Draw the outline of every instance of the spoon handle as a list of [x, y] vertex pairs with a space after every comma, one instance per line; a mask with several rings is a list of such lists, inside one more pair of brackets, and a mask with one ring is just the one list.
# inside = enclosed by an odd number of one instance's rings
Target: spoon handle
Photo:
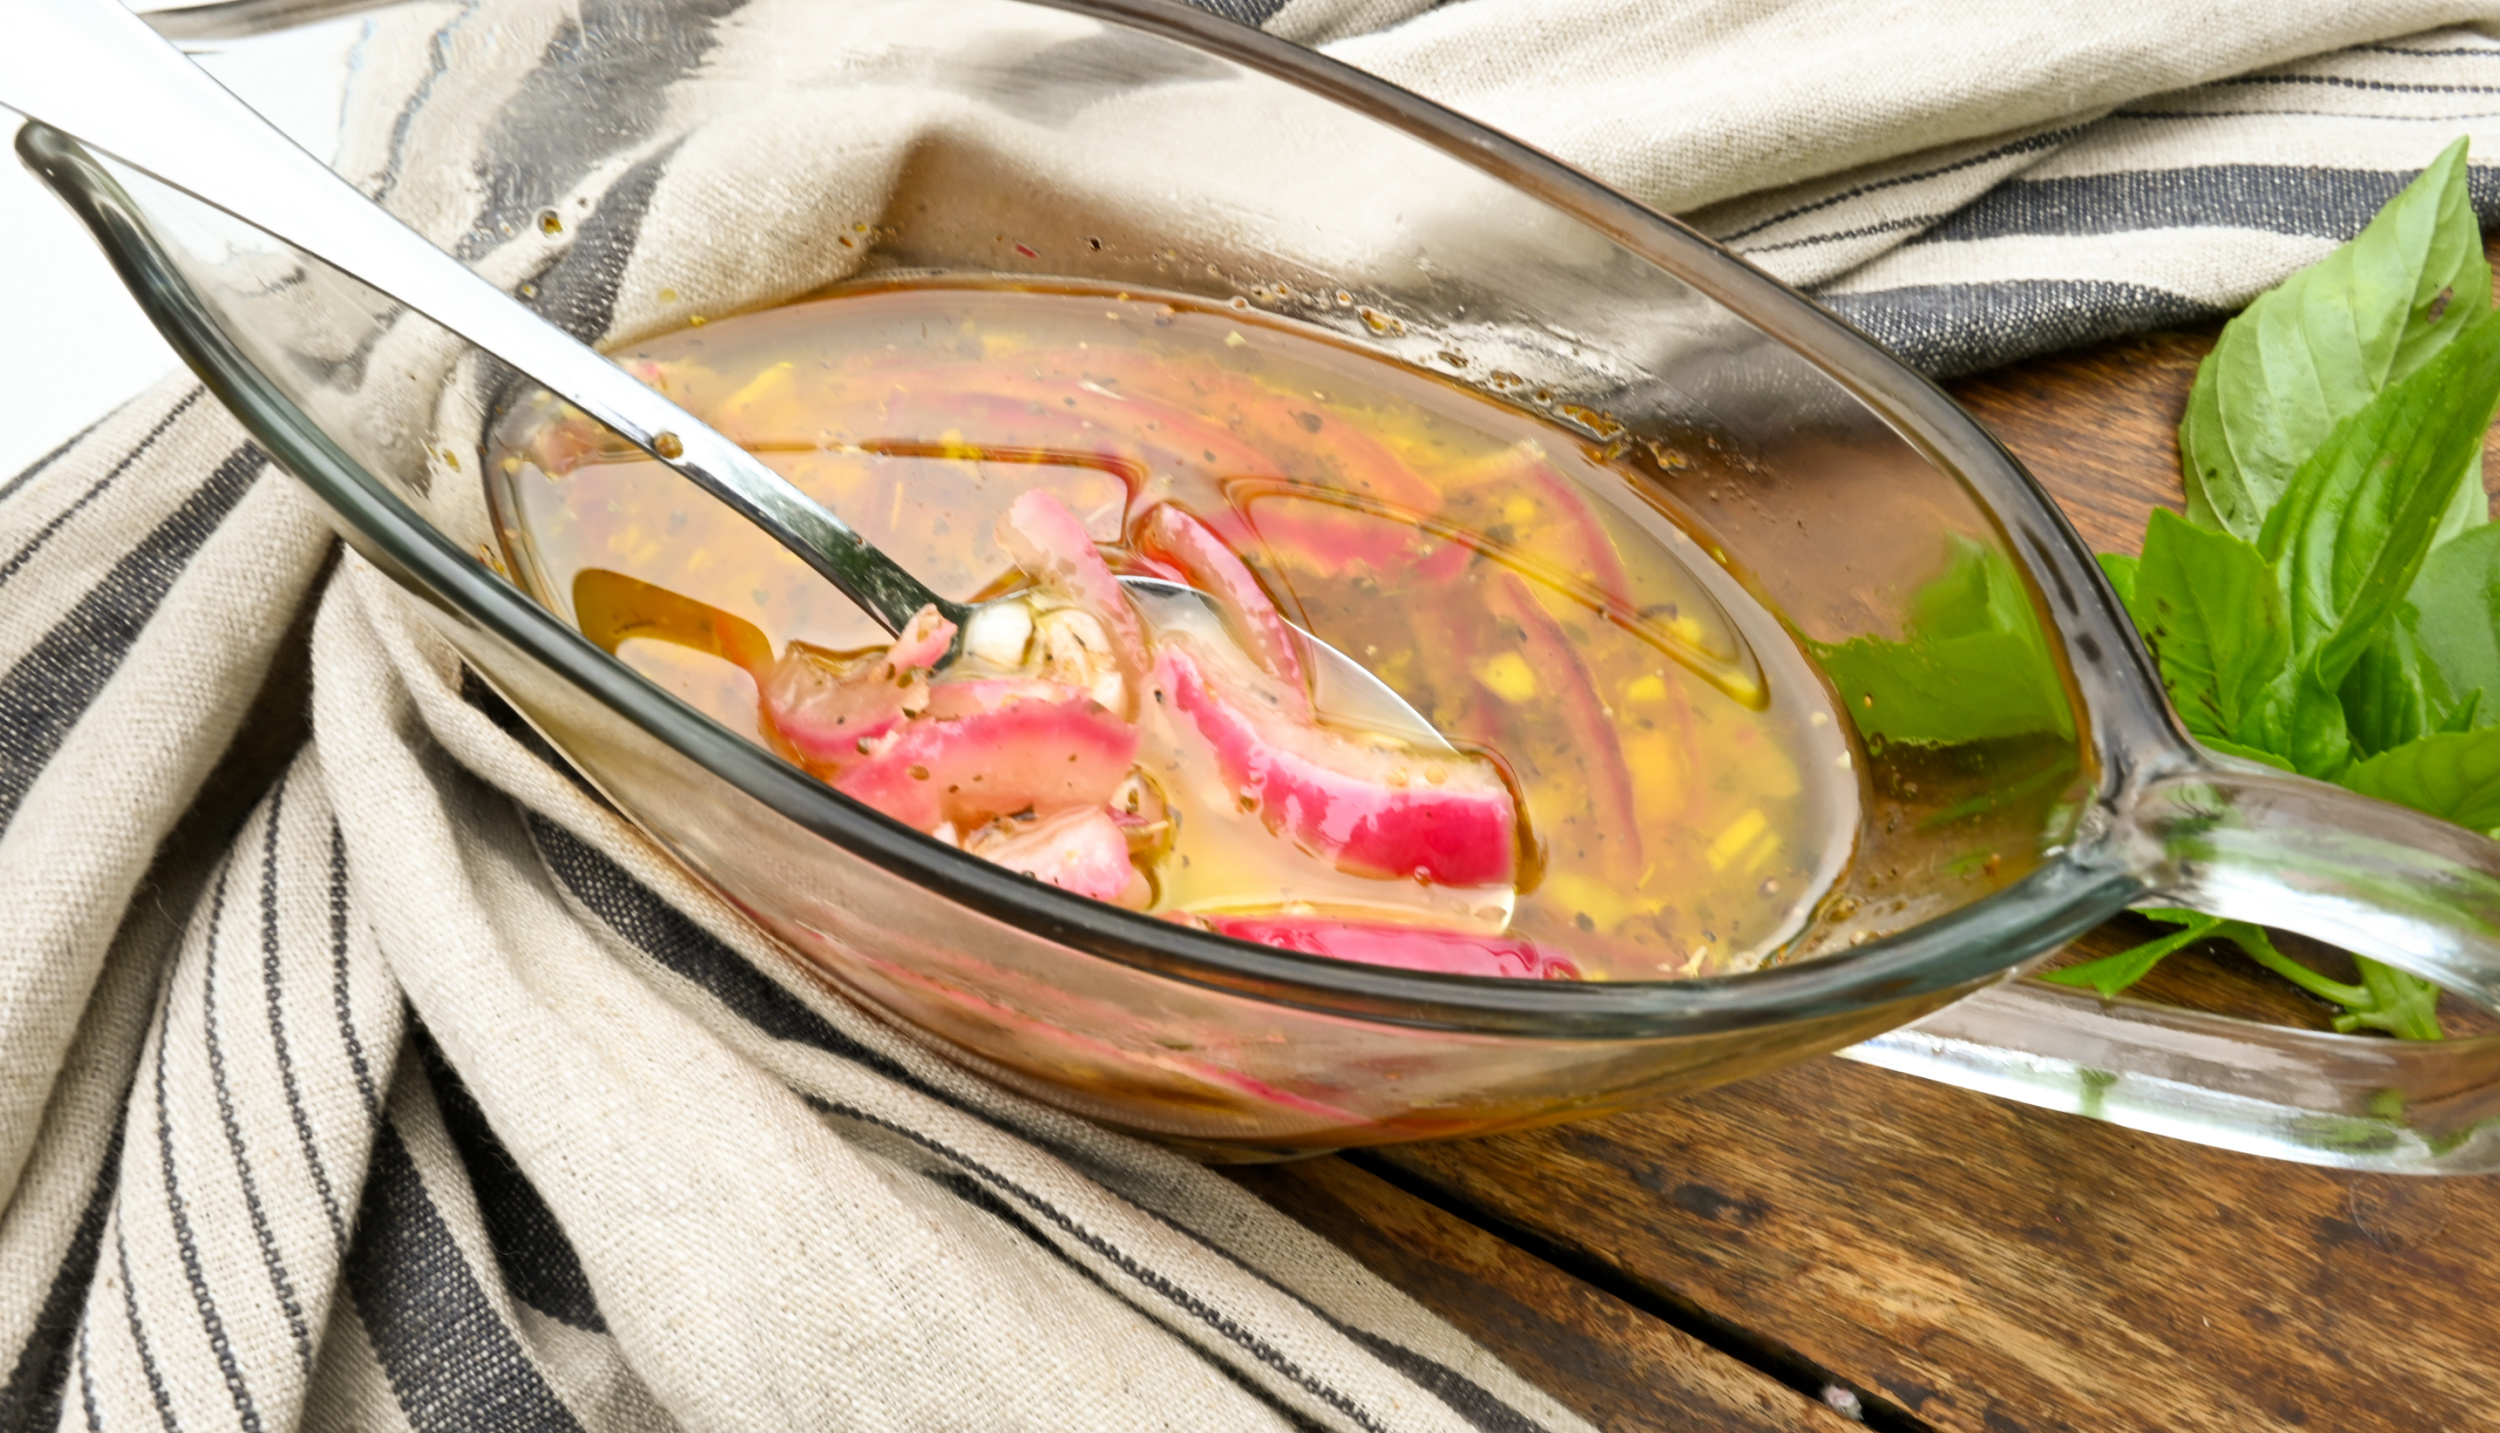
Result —
[[914, 612], [932, 603], [959, 626], [969, 609], [938, 597], [872, 544], [769, 467], [585, 345], [528, 309], [396, 219], [263, 119], [115, 0], [46, 0], [14, 8], [0, 52], [0, 102], [285, 241], [391, 297], [513, 367], [726, 502], [837, 587], [890, 633], [898, 633]]

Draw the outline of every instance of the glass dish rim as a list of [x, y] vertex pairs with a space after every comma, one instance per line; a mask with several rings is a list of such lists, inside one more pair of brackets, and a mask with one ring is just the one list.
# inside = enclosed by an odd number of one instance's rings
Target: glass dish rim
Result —
[[[1943, 915], [1847, 951], [1753, 972], [1681, 981], [1527, 981], [1402, 970], [1284, 952], [1091, 901], [986, 864], [843, 797], [652, 685], [458, 548], [340, 448], [242, 355], [184, 279], [112, 172], [72, 138], [29, 122], [15, 147], [86, 222], [143, 308], [202, 381], [409, 584], [461, 621], [527, 655], [641, 730], [795, 824], [927, 892], [1075, 951], [1177, 981], [1347, 1019], [1491, 1036], [1586, 1040], [1646, 1040], [1704, 1035], [1839, 1015], [1958, 990], [2004, 973], [2114, 914], [2148, 887], [2106, 843], [2079, 836], [2012, 885]], [[2104, 804], [2156, 773], [2200, 764], [2169, 715], [2147, 658], [2079, 536], [2021, 465], [1945, 393], [1849, 324], [1696, 231], [1503, 134], [1323, 55], [1170, 0], [1012, 0], [1154, 34], [1299, 88], [1422, 141], [1555, 208], [1712, 299], [1822, 370], [1968, 491], [2016, 549], [2039, 597], [2054, 606]]]

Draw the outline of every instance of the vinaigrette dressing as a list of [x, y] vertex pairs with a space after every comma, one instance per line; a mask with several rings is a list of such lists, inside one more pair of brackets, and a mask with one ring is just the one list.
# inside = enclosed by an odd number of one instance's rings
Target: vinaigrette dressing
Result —
[[[1781, 626], [1687, 530], [1665, 496], [1583, 433], [1287, 322], [1162, 295], [951, 285], [869, 287], [655, 339], [619, 356], [634, 372], [771, 464], [947, 598], [977, 601], [1026, 585], [998, 532], [1027, 491], [1046, 493], [1117, 572], [1171, 575], [1144, 531], [1167, 503], [1235, 554], [1279, 613], [1372, 669], [1509, 792], [1518, 815], [1507, 879], [1469, 886], [1313, 858], [1311, 839], [1227, 777], [1207, 737], [1149, 680], [1133, 696], [1136, 778], [1112, 801], [1140, 876], [1123, 903], [1281, 944], [1293, 922], [1340, 920], [1474, 933], [1568, 959], [1556, 972], [1616, 981], [1680, 978], [1752, 968], [1801, 934], [1847, 864], [1862, 819], [1858, 771], [1827, 688]], [[512, 570], [525, 587], [640, 672], [735, 730], [804, 761], [760, 703], [758, 671], [798, 653], [857, 668], [890, 640], [819, 577], [709, 496], [540, 395], [522, 402], [501, 426], [490, 485]], [[1212, 674], [1256, 686], [1233, 633], [1166, 634]], [[1417, 753], [1386, 753], [1382, 773], [1419, 791], [1453, 776]], [[980, 848], [950, 820], [940, 836]]]

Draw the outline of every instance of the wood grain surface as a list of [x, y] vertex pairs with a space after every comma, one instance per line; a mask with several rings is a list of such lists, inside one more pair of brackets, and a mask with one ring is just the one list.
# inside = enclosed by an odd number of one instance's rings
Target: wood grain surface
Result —
[[1818, 1399], [1781, 1384], [1673, 1326], [1537, 1259], [1519, 1248], [1400, 1190], [1342, 1159], [1230, 1170], [1237, 1181], [1349, 1251], [1462, 1331], [1504, 1354], [1513, 1367], [1607, 1429], [1652, 1433], [1755, 1433], [1759, 1430], [1840, 1433], [1851, 1425]]
[[[1492, 1139], [1320, 1160], [1242, 1176], [1611, 1428], [1793, 1426], [1660, 1417], [1656, 1389], [1747, 1390], [1704, 1354], [1772, 1369], [1783, 1393], [1824, 1379], [1860, 1392], [1875, 1427], [2013, 1433], [2059, 1430], [2432, 1430], [2500, 1428], [2500, 1180], [2361, 1177], [2218, 1152], [1827, 1059], [1629, 1115]], [[2213, 341], [2209, 330], [2148, 335], [1956, 382], [1952, 389], [2039, 477], [2095, 549], [2135, 551], [2149, 506], [2179, 504], [2175, 427], [2195, 365]], [[2326, 1008], [2240, 961], [2174, 960], [2145, 992], [2239, 1014], [2322, 1025]], [[1701, 1331], [1727, 1353], [1657, 1335], [1640, 1318]], [[2141, 937], [2122, 928], [2097, 934], [2100, 949]]]

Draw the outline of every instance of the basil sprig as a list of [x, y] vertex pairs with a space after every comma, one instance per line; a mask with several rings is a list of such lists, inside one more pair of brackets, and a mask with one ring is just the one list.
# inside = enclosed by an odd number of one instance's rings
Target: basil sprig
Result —
[[[2500, 318], [2467, 189], [2466, 141], [2458, 139], [2353, 240], [2260, 298], [2229, 324], [2197, 375], [2180, 435], [2188, 514], [2152, 513], [2140, 557], [2100, 559], [2157, 663], [2175, 709], [2201, 743], [2500, 835], [2500, 527], [2488, 526], [2479, 457], [2500, 396]], [[2330, 981], [2278, 952], [2261, 928], [2179, 910], [2145, 912], [2180, 929], [2121, 954], [2048, 974], [2047, 979], [2115, 995], [2173, 951], [2207, 937], [2227, 939], [2260, 963], [2347, 1010], [2337, 1029], [2376, 1028], [2409, 1038], [2438, 1039], [2431, 985], [2359, 956], [2360, 985]]]

